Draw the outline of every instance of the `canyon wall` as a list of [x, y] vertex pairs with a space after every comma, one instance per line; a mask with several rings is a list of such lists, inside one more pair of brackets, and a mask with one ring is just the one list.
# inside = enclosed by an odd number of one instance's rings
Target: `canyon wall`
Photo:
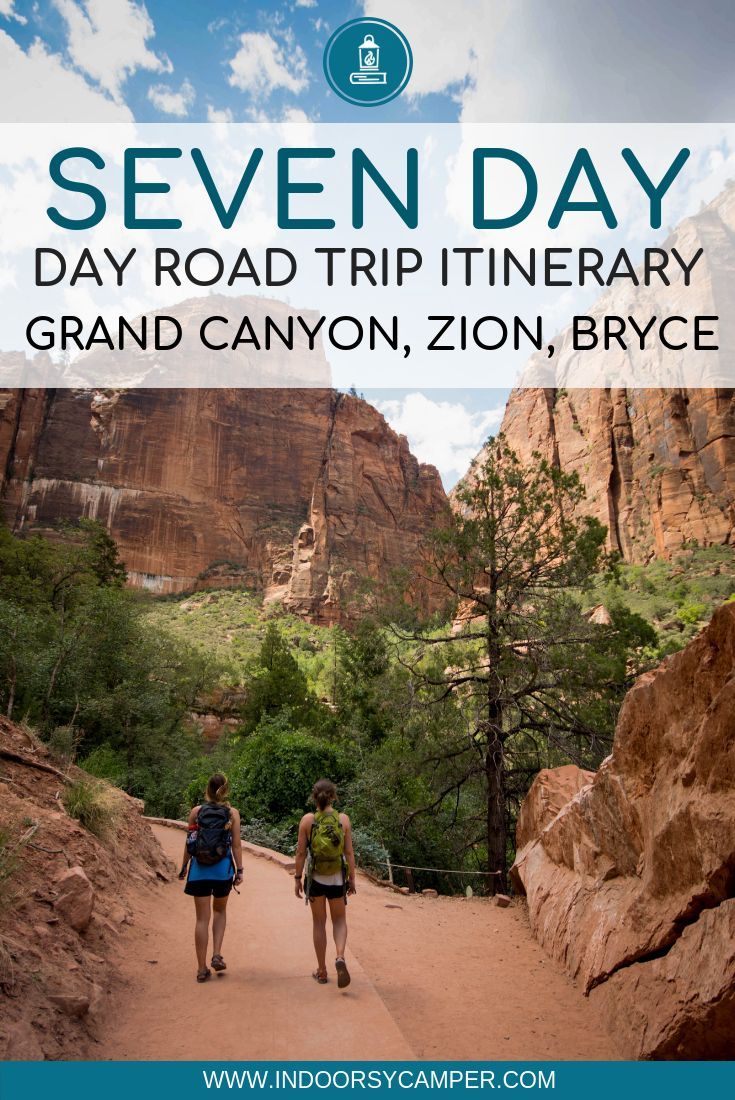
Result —
[[535, 451], [568, 472], [577, 472], [586, 491], [585, 510], [607, 526], [609, 549], [618, 550], [627, 561], [644, 562], [653, 557], [666, 557], [693, 539], [704, 545], [735, 543], [735, 394], [732, 390], [692, 389], [686, 390], [525, 389], [513, 391], [501, 427], [509, 445], [528, 463]]
[[[512, 391], [501, 428], [510, 446], [528, 463], [534, 451], [566, 470], [578, 474], [587, 492], [585, 508], [608, 528], [608, 548], [618, 550], [627, 561], [644, 562], [655, 556], [667, 556], [695, 538], [701, 545], [733, 543], [735, 534], [735, 391], [713, 388], [734, 375], [735, 338], [733, 242], [735, 238], [735, 184], [730, 185], [698, 214], [682, 221], [660, 247], [690, 259], [702, 250], [688, 287], [682, 275], [671, 272], [669, 287], [654, 278], [648, 287], [642, 277], [637, 288], [627, 279], [615, 281], [585, 313], [597, 319], [599, 332], [602, 316], [636, 317], [639, 321], [670, 316], [717, 316], [718, 351], [697, 352], [691, 347], [665, 351], [657, 341], [639, 352], [628, 336], [627, 348], [614, 343], [606, 350], [601, 341], [594, 350], [574, 351], [571, 325], [554, 338], [555, 358], [549, 361], [545, 348], [531, 357], [523, 373], [523, 387]], [[684, 381], [695, 378], [710, 388], [610, 388], [605, 378], [631, 378], [631, 357], [635, 355], [636, 377], [660, 378], [664, 355], [667, 376]]]
[[384, 580], [393, 568], [412, 564], [421, 540], [446, 512], [446, 499], [437, 470], [413, 458], [405, 438], [393, 432], [379, 412], [363, 400], [324, 389], [175, 390], [42, 390], [0, 391], [0, 472], [4, 515], [13, 529], [48, 531], [83, 516], [99, 519], [117, 540], [132, 582], [159, 593], [238, 584], [255, 588], [317, 622], [333, 622], [342, 615], [349, 594], [362, 579]]
[[627, 1057], [653, 1059], [732, 1058], [735, 1053], [735, 603], [717, 610], [709, 626], [681, 652], [666, 659], [656, 671], [644, 675], [627, 695], [618, 720], [612, 753], [594, 776], [569, 767], [539, 773], [524, 803], [517, 832], [518, 854], [511, 873], [516, 888], [527, 897], [532, 932], [591, 996]]

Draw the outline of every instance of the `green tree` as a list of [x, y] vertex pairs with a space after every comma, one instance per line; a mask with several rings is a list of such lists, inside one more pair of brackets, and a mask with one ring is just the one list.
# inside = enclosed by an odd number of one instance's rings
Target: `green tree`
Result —
[[343, 732], [350, 732], [354, 739], [367, 745], [379, 744], [392, 728], [396, 714], [394, 693], [398, 676], [396, 667], [391, 662], [389, 645], [383, 630], [369, 617], [357, 622], [349, 632], [340, 631], [337, 640], [337, 683], [335, 692], [338, 718], [337, 727]]
[[101, 586], [122, 588], [127, 581], [127, 570], [120, 558], [118, 545], [99, 521], [84, 519], [79, 520], [78, 527], [85, 544], [85, 550], [90, 569]]
[[187, 714], [221, 676], [219, 667], [199, 650], [176, 641], [148, 624], [140, 597], [123, 587], [125, 578], [115, 544], [98, 524], [84, 522], [68, 532], [70, 539], [57, 542], [35, 536], [20, 538], [0, 527], [0, 704], [8, 716], [18, 713], [38, 725], [42, 734], [53, 739], [62, 729], [68, 742], [91, 758], [98, 774], [121, 781], [129, 791], [179, 812], [183, 791], [193, 775], [189, 763], [202, 755], [200, 740], [189, 728]]
[[483, 791], [482, 836], [487, 870], [497, 873], [495, 887], [505, 887], [509, 837], [509, 780], [526, 788], [537, 765], [541, 746], [583, 763], [583, 746], [600, 742], [600, 732], [588, 719], [600, 711], [593, 705], [613, 690], [609, 682], [616, 649], [614, 628], [591, 623], [583, 616], [577, 594], [601, 564], [606, 530], [594, 519], [577, 517], [584, 492], [579, 480], [534, 454], [533, 467], [524, 467], [501, 437], [491, 440], [456, 496], [457, 509], [448, 524], [435, 532], [420, 568], [426, 581], [453, 600], [458, 619], [453, 631], [394, 629], [401, 644], [414, 646], [403, 660], [410, 665], [416, 688], [424, 700], [439, 706], [452, 697], [464, 719], [459, 735], [450, 735], [433, 759], [453, 762], [445, 784], [423, 809], [435, 812], [467, 786], [479, 782]]
[[[84, 650], [78, 653], [68, 675], [84, 689], [77, 717], [85, 730], [82, 752], [105, 742], [123, 753], [126, 763], [126, 787], [132, 790], [136, 768], [142, 753], [149, 751], [153, 741], [172, 736], [208, 680], [206, 659], [148, 627], [124, 593], [109, 591], [102, 597], [98, 596], [87, 610], [89, 629]], [[197, 662], [202, 674], [190, 684], [188, 666]]]
[[287, 711], [275, 717], [264, 717], [256, 729], [236, 746], [230, 764], [230, 776], [233, 800], [241, 809], [245, 818], [264, 819], [272, 823], [296, 822], [307, 808], [313, 783], [320, 777], [327, 776], [338, 783], [350, 775], [351, 768], [347, 754], [332, 742], [316, 736], [310, 731], [293, 727]]
[[274, 622], [269, 622], [258, 654], [249, 666], [246, 681], [246, 700], [241, 711], [246, 731], [254, 729], [263, 717], [274, 716], [284, 709], [288, 711], [295, 726], [313, 726], [326, 717], [309, 687], [307, 679], [291, 651], [288, 643]]
[[34, 610], [16, 604], [6, 598], [0, 598], [0, 698], [6, 718], [12, 718], [18, 699], [27, 699], [32, 684], [37, 678], [37, 663], [43, 630], [43, 620]]
[[[477, 848], [477, 817], [482, 809], [482, 792], [477, 781], [460, 782], [466, 761], [446, 751], [448, 745], [461, 743], [467, 734], [464, 718], [452, 697], [430, 705], [408, 682], [403, 693], [392, 698], [393, 723], [380, 742], [358, 756], [355, 773], [344, 795], [354, 822], [368, 829], [388, 852], [393, 863], [473, 872], [481, 869]], [[478, 876], [414, 871], [413, 884], [423, 887], [430, 886], [445, 892], [462, 891], [467, 884], [477, 887]], [[409, 882], [402, 872], [396, 872], [396, 882]]]

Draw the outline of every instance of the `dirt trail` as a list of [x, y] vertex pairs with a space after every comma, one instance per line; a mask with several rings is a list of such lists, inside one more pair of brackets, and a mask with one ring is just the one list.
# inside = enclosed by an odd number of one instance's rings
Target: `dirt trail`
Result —
[[[396, 895], [359, 878], [357, 896], [350, 900], [348, 960], [353, 980], [348, 990], [337, 991], [330, 954], [330, 984], [320, 987], [309, 977], [313, 966], [309, 913], [294, 897], [292, 882], [281, 867], [252, 855], [245, 858], [246, 880], [240, 896], [231, 894], [223, 953], [229, 965], [226, 975], [197, 986], [193, 938], [193, 904], [177, 881], [139, 898], [133, 927], [121, 941], [120, 967], [129, 983], [103, 1033], [95, 1056], [104, 1059], [307, 1059], [600, 1059], [620, 1057], [588, 1002], [531, 938], [522, 909], [501, 909], [482, 899], [426, 899]], [[154, 831], [168, 855], [179, 864], [183, 842], [182, 832], [154, 825]]]

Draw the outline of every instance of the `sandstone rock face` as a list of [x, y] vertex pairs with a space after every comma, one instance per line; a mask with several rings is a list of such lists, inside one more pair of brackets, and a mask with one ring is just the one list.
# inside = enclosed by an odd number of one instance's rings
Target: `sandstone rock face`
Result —
[[[531, 357], [523, 373], [524, 387], [512, 392], [501, 428], [510, 446], [528, 464], [535, 451], [567, 472], [577, 472], [587, 492], [585, 510], [607, 526], [609, 548], [619, 551], [627, 561], [638, 562], [670, 555], [693, 538], [703, 546], [735, 542], [735, 393], [732, 389], [612, 388], [605, 378], [630, 378], [630, 349], [615, 345], [582, 354], [573, 348], [571, 327], [552, 340], [557, 350], [552, 368], [545, 349]], [[716, 385], [732, 375], [735, 323], [727, 305], [735, 296], [735, 268], [732, 261], [732, 242], [735, 238], [735, 186], [729, 185], [708, 207], [680, 224], [664, 245], [690, 257], [704, 250], [689, 288], [681, 278], [664, 288], [654, 282], [633, 290], [625, 280], [603, 293], [589, 313], [599, 318], [603, 315], [650, 317], [707, 315], [719, 316], [719, 353], [698, 353], [690, 349], [666, 353], [669, 375]], [[662, 352], [657, 343], [643, 353], [636, 351], [636, 365], [646, 362], [655, 381]]]
[[516, 841], [518, 850], [522, 849], [530, 840], [535, 840], [566, 804], [584, 787], [592, 782], [595, 773], [583, 770], [574, 765], [568, 765], [553, 769], [544, 769], [539, 772], [521, 807], [516, 828]]
[[[520, 825], [517, 858], [512, 871], [514, 882], [527, 896], [533, 933], [595, 1000], [627, 1055], [638, 1058], [732, 1058], [735, 1032], [735, 640], [735, 605], [727, 604], [716, 613], [711, 623], [684, 651], [666, 659], [657, 671], [644, 675], [627, 696], [620, 715], [612, 753], [594, 777], [542, 773], [532, 789]], [[580, 790], [547, 822], [548, 811], [578, 784]]]
[[58, 894], [54, 904], [56, 908], [65, 918], [72, 928], [79, 932], [83, 931], [89, 926], [92, 916], [94, 901], [94, 891], [92, 885], [82, 867], [76, 866], [63, 873], [57, 882]]
[[393, 567], [411, 565], [420, 541], [445, 513], [446, 498], [436, 469], [416, 462], [404, 437], [396, 435], [376, 410], [364, 401], [326, 389], [81, 391], [5, 391], [0, 394], [0, 475], [5, 516], [14, 528], [47, 530], [85, 515], [103, 521], [118, 542], [132, 582], [160, 593], [237, 584], [258, 588], [318, 622], [333, 622], [341, 616], [345, 597], [358, 577], [381, 581]]
[[585, 510], [608, 528], [608, 547], [619, 551], [627, 561], [644, 562], [655, 556], [666, 557], [694, 538], [703, 546], [735, 542], [735, 393], [730, 390], [575, 390], [527, 389], [514, 391], [506, 409], [502, 429], [510, 446], [527, 463], [536, 451], [568, 472], [577, 472], [586, 490]]

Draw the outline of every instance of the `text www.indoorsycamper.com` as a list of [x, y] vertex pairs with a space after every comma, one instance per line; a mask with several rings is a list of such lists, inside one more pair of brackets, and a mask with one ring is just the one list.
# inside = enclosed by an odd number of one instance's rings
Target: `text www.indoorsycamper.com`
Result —
[[207, 1089], [240, 1089], [253, 1090], [290, 1089], [294, 1090], [325, 1089], [453, 1089], [555, 1089], [555, 1070], [505, 1069], [501, 1072], [483, 1068], [421, 1069], [308, 1069], [263, 1068], [236, 1070], [202, 1070], [203, 1082]]

